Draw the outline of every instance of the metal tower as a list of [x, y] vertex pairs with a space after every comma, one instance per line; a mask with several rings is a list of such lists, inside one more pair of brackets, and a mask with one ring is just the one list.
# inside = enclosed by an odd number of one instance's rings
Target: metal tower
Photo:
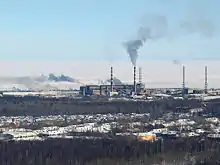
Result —
[[111, 67], [110, 82], [111, 82], [111, 92], [113, 92], [113, 67]]
[[205, 68], [205, 85], [204, 90], [205, 94], [207, 94], [208, 86], [208, 80], [206, 79], [208, 79], [207, 75], [208, 77], [207, 73], [208, 75], [208, 69], [206, 65]]
[[185, 66], [183, 66], [182, 70], [183, 68], [182, 73], [182, 77], [183, 75], [182, 80], [182, 94], [184, 98], [185, 96]]
[[134, 76], [133, 74], [134, 78], [134, 94], [136, 94], [136, 66], [134, 66]]

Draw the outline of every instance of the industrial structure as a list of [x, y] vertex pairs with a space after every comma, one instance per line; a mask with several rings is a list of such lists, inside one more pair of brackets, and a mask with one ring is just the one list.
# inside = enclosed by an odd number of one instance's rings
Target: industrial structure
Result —
[[133, 74], [135, 75], [133, 75], [134, 81], [134, 95], [138, 94], [137, 93], [136, 79], [136, 66], [134, 66], [134, 70]]
[[110, 79], [111, 83], [111, 92], [113, 92], [113, 67], [111, 67], [111, 75]]
[[145, 87], [142, 83], [141, 78], [141, 69], [139, 69], [139, 83], [136, 82], [136, 66], [134, 66], [133, 71], [133, 85], [129, 84], [114, 84], [113, 77], [113, 68], [111, 65], [110, 72], [110, 85], [91, 85], [81, 86], [80, 89], [82, 95], [86, 96], [95, 95], [106, 96], [119, 95], [123, 96], [132, 95], [136, 95], [144, 92]]
[[186, 97], [186, 95], [191, 94], [204, 94], [202, 93], [206, 94], [211, 93], [209, 92], [213, 93], [213, 91], [208, 92], [208, 68], [209, 67], [205, 66], [204, 73], [204, 90], [194, 89], [188, 89], [185, 85], [185, 66], [183, 66], [182, 71], [182, 88], [183, 94], [182, 92], [183, 97]]
[[183, 68], [182, 74], [183, 78], [182, 76], [182, 95], [184, 99], [186, 92], [187, 89], [185, 87], [185, 66], [183, 66], [182, 70]]
[[208, 94], [215, 95], [220, 92], [212, 91], [208, 90], [208, 70], [207, 66], [205, 66], [204, 77], [204, 89], [191, 89], [186, 86], [186, 68], [183, 64], [182, 69], [182, 86], [181, 88], [171, 89], [172, 88], [166, 89], [149, 89], [151, 88], [146, 89], [144, 84], [142, 82], [142, 71], [140, 66], [139, 69], [139, 75], [138, 77], [139, 79], [137, 83], [136, 76], [136, 66], [133, 67], [133, 84], [114, 84], [113, 73], [113, 68], [111, 65], [110, 70], [110, 83], [106, 85], [89, 85], [81, 86], [80, 89], [81, 94], [85, 96], [97, 95], [102, 96], [113, 97], [111, 96], [127, 97], [138, 98], [145, 95], [146, 96], [145, 98], [149, 96], [156, 91], [157, 97], [159, 93], [169, 94], [184, 98], [196, 97], [200, 95]]
[[205, 66], [205, 82], [204, 93], [207, 94], [208, 90], [208, 82], [207, 77], [208, 79], [207, 74], [208, 74], [207, 71], [208, 73], [207, 69], [208, 71], [207, 66]]
[[[112, 94], [116, 94], [125, 96], [126, 95], [131, 95], [134, 89], [134, 85], [127, 84], [124, 84], [120, 85], [115, 85], [114, 84], [113, 89], [111, 85], [90, 85], [82, 86], [81, 85], [80, 90], [83, 94], [84, 95], [95, 95], [110, 96], [112, 92]], [[143, 84], [137, 83], [136, 86], [136, 92], [137, 94], [142, 92], [145, 89]]]

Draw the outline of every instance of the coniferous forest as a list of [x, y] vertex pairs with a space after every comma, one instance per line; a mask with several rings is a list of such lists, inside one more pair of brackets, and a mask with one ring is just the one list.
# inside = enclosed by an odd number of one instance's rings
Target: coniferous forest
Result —
[[116, 164], [123, 165], [129, 164], [133, 165], [152, 164], [160, 164], [164, 163], [169, 164], [220, 164], [220, 142], [208, 139], [193, 138], [181, 139], [169, 139], [159, 140], [153, 143], [151, 142], [144, 142], [120, 137], [122, 138], [102, 139], [64, 139], [60, 140], [54, 139], [49, 139], [45, 141], [24, 141], [14, 142], [16, 141], [0, 142], [0, 148], [1, 152], [0, 157], [0, 164], [3, 165], [80, 165], [78, 164], [87, 165], [97, 165], [101, 164], [108, 165]]

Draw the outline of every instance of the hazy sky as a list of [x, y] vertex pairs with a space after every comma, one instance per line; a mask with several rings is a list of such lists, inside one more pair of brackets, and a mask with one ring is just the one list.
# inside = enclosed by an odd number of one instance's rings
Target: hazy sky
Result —
[[[150, 22], [148, 21], [156, 16], [164, 16], [168, 24], [168, 28], [164, 37], [154, 41], [148, 40], [139, 52], [138, 63], [142, 62], [143, 66], [145, 60], [186, 60], [199, 59], [218, 60], [220, 56], [220, 49], [219, 45], [220, 41], [220, 14], [219, 10], [220, 0], [61, 0], [0, 0], [0, 59], [2, 64], [5, 61], [16, 69], [12, 71], [5, 70], [9, 66], [3, 65], [6, 67], [1, 75], [11, 74], [20, 75], [47, 73], [49, 71], [71, 73], [71, 75], [80, 74], [76, 67], [77, 72], [68, 70], [71, 64], [79, 64], [83, 61], [91, 61], [100, 72], [104, 70], [97, 66], [97, 61], [113, 61], [113, 65], [119, 60], [123, 60], [122, 64], [130, 65], [129, 57], [123, 48], [122, 43], [135, 37], [140, 26], [144, 26]], [[62, 66], [54, 66], [41, 68], [40, 62], [48, 63], [47, 61], [54, 63], [54, 61], [68, 61], [68, 66], [63, 63]], [[81, 72], [89, 76], [86, 71], [91, 71], [91, 68], [81, 66]], [[180, 26], [185, 22], [189, 28], [184, 31]], [[160, 65], [157, 69], [162, 71], [167, 68]], [[27, 63], [32, 60], [32, 64]], [[204, 61], [199, 63], [207, 63]]]
[[[140, 56], [139, 60], [150, 59], [184, 59], [205, 58], [216, 59], [220, 53], [220, 49], [216, 49], [220, 42], [219, 36], [220, 18], [219, 8], [220, 4], [220, 0], [112, 0], [110, 1], [104, 0], [20, 0], [0, 0], [0, 52], [2, 60], [85, 60], [115, 60], [129, 58], [122, 46], [122, 42], [130, 39], [135, 36], [139, 27], [147, 23], [149, 18], [156, 15], [165, 16], [168, 22], [168, 29], [167, 36], [158, 41], [148, 41], [140, 51]], [[211, 24], [214, 29], [214, 35], [211, 37], [204, 37], [197, 32], [186, 34], [180, 34], [178, 27], [185, 20], [197, 20], [201, 19]], [[209, 25], [197, 25], [205, 27]]]
[[[0, 62], [0, 65], [2, 69], [0, 73], [1, 77], [3, 76], [29, 76], [27, 75], [39, 76], [41, 73], [48, 74], [52, 72], [58, 75], [62, 74], [66, 74], [72, 76], [77, 79], [87, 82], [87, 80], [93, 80], [100, 79], [105, 80], [110, 78], [110, 64], [106, 61], [83, 61], [78, 61], [35, 61], [37, 62], [29, 61], [23, 61], [25, 62], [17, 61], [8, 61]], [[181, 64], [175, 66], [172, 61], [160, 60], [147, 60], [145, 61], [140, 61], [138, 65], [142, 67], [142, 80], [146, 85], [148, 87], [182, 87], [182, 68]], [[208, 66], [208, 81], [209, 87], [220, 87], [220, 81], [219, 70], [220, 68], [219, 61], [201, 61], [203, 60], [197, 61], [192, 60], [188, 61], [181, 61], [186, 67], [186, 85], [190, 87], [195, 87], [204, 88], [204, 69], [205, 65]], [[133, 79], [133, 68], [128, 58], [127, 60], [114, 62], [113, 66], [114, 72], [114, 76], [128, 83], [132, 83]], [[137, 70], [137, 82], [138, 80], [138, 68]]]

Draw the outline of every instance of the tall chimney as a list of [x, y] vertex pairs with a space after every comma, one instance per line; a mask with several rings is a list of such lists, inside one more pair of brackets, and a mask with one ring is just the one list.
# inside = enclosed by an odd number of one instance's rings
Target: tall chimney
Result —
[[113, 67], [111, 67], [111, 76], [110, 74], [111, 78], [110, 76], [111, 86], [111, 92], [113, 92]]
[[204, 90], [205, 94], [207, 94], [208, 82], [207, 78], [208, 79], [207, 77], [208, 75], [207, 76], [208, 72], [207, 66], [205, 66], [205, 86]]
[[140, 66], [139, 69], [139, 83], [142, 84], [142, 70]]
[[183, 94], [182, 92], [183, 96], [185, 96], [185, 66], [183, 66], [182, 77], [183, 75], [183, 79], [182, 82], [183, 80], [182, 85], [182, 90]]
[[134, 66], [134, 76], [133, 74], [134, 78], [134, 94], [136, 94], [136, 66]]

